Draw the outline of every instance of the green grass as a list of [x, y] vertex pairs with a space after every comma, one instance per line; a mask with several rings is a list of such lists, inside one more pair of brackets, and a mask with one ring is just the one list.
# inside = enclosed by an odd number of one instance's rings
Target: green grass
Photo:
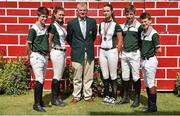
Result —
[[[122, 105], [110, 105], [102, 103], [102, 98], [98, 97], [94, 98], [96, 99], [96, 103], [94, 104], [87, 103], [83, 100], [81, 100], [78, 104], [74, 105], [70, 104], [70, 100], [73, 98], [70, 96], [66, 96], [66, 99], [64, 96], [64, 101], [66, 102], [66, 106], [63, 108], [59, 107], [51, 106], [50, 101], [51, 96], [50, 92], [44, 92], [44, 96], [43, 98], [46, 104], [50, 105], [49, 106], [45, 108], [47, 112], [43, 113], [34, 111], [32, 108], [33, 102], [33, 93], [31, 90], [28, 94], [19, 96], [12, 96], [0, 95], [0, 115], [124, 115], [153, 115], [158, 114], [165, 115], [180, 114], [180, 98], [176, 97], [173, 93], [158, 93], [157, 106], [158, 104], [158, 112], [154, 113], [143, 113], [141, 110], [146, 101], [147, 101], [146, 94], [144, 93], [141, 94], [141, 106], [137, 108], [129, 108], [132, 102], [132, 100], [130, 104]], [[118, 97], [118, 102], [120, 99], [120, 97]]]

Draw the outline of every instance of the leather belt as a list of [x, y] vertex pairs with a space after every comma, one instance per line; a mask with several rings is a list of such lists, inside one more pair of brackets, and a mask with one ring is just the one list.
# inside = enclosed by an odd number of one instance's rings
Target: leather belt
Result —
[[52, 49], [63, 51], [64, 51], [65, 53], [66, 49], [58, 48], [54, 48]]
[[116, 47], [108, 48], [101, 48], [100, 46], [100, 49], [107, 51], [115, 48]]
[[40, 52], [36, 52], [39, 53], [40, 55], [47, 56], [47, 54]]
[[154, 57], [154, 55], [146, 57], [142, 57], [143, 60], [148, 60], [152, 57]]

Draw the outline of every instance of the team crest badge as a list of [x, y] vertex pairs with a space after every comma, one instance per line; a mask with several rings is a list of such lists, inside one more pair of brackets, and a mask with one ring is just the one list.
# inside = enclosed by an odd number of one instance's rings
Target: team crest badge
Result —
[[89, 31], [89, 34], [92, 34], [92, 31]]

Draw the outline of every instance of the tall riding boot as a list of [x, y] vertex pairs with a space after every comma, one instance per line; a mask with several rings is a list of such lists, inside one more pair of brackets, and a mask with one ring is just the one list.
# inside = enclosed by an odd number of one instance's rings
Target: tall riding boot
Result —
[[46, 112], [44, 108], [42, 107], [40, 101], [41, 103], [42, 93], [41, 95], [43, 88], [43, 84], [42, 84], [38, 81], [36, 81], [36, 86], [34, 92], [34, 100], [35, 102], [33, 106], [33, 109], [40, 112]]
[[[46, 107], [43, 101], [43, 97], [42, 99], [43, 95], [43, 88], [42, 86], [40, 93], [41, 98], [40, 99], [40, 104], [42, 107]], [[43, 87], [43, 84], [42, 85]]]
[[58, 97], [59, 93], [58, 94], [59, 90], [59, 81], [57, 79], [53, 79], [52, 82], [51, 89], [52, 87], [52, 98], [51, 103], [52, 105], [64, 107], [66, 105], [61, 101], [60, 101]]
[[147, 110], [149, 105], [150, 99], [149, 101], [149, 97], [150, 91], [148, 87], [146, 87], [147, 99], [147, 106], [145, 106], [146, 111]]
[[120, 101], [119, 104], [123, 104], [128, 103], [130, 102], [129, 97], [129, 81], [123, 81], [124, 85], [123, 86], [123, 97]]
[[60, 95], [60, 80], [57, 87], [58, 92], [57, 93], [57, 97], [61, 105], [59, 106], [63, 106], [61, 107], [65, 106], [65, 104], [61, 98]]
[[117, 79], [113, 80], [111, 80], [111, 84], [112, 92], [112, 96], [110, 96], [116, 99], [117, 97]]
[[104, 97], [109, 97], [109, 79], [104, 79], [103, 83], [104, 81]]
[[133, 107], [138, 107], [140, 104], [140, 98], [141, 84], [141, 80], [140, 79], [135, 82], [133, 82], [135, 91], [135, 99], [132, 105], [130, 106]]
[[156, 106], [157, 93], [150, 93], [149, 95], [149, 99], [148, 112], [157, 112], [157, 104]]

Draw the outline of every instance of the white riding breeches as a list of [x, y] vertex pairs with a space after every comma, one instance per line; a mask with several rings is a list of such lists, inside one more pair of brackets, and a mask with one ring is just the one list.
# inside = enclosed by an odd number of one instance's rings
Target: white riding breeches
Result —
[[145, 60], [141, 59], [142, 73], [143, 71], [144, 82], [146, 86], [146, 87], [151, 88], [154, 86], [155, 86], [155, 77], [158, 64], [158, 60], [157, 60], [156, 56], [152, 56], [154, 57], [150, 57], [150, 58]]
[[46, 70], [48, 63], [48, 57], [41, 54], [37, 52], [32, 52], [30, 55], [30, 63], [32, 67], [33, 71], [34, 72], [36, 81], [39, 81], [42, 85], [44, 82], [46, 72]]
[[118, 58], [118, 53], [117, 48], [113, 48], [115, 49], [106, 50], [100, 49], [100, 65], [102, 73], [104, 79], [108, 79], [109, 77], [109, 73], [110, 75], [111, 80], [113, 80], [117, 79], [117, 74]]
[[135, 83], [140, 77], [139, 72], [140, 74], [140, 50], [136, 50], [134, 51], [128, 52], [122, 51], [121, 63], [122, 69], [122, 79], [125, 81], [129, 81], [130, 77], [130, 71], [131, 69], [133, 80]]
[[57, 79], [58, 81], [62, 78], [66, 62], [66, 52], [64, 51], [52, 49], [50, 53], [50, 57], [52, 62], [53, 70], [54, 75], [53, 73], [53, 79]]

